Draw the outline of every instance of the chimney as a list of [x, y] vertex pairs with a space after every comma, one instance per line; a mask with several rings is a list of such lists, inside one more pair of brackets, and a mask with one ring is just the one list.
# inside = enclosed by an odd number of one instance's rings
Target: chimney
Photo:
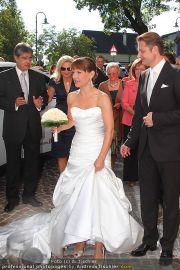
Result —
[[123, 45], [126, 46], [127, 46], [127, 32], [125, 28], [122, 33], [123, 33]]

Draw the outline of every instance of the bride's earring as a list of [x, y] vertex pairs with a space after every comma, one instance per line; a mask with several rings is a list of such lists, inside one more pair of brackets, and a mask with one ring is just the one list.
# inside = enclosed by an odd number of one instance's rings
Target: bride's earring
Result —
[[93, 79], [89, 79], [89, 84], [90, 82], [91, 87], [94, 87], [92, 80]]

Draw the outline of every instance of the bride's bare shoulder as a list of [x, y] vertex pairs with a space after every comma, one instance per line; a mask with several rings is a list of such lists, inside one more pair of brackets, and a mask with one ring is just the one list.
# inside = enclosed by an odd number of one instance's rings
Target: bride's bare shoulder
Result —
[[68, 96], [69, 98], [69, 95], [72, 99], [72, 97], [76, 97], [78, 93], [79, 94], [80, 93], [80, 89], [77, 89], [77, 90], [69, 93]]
[[99, 90], [98, 102], [101, 107], [103, 104], [108, 104], [106, 103], [110, 104], [109, 103], [111, 104], [110, 97], [108, 96], [109, 95], [104, 92]]
[[77, 90], [72, 92], [68, 94], [68, 98], [67, 96], [68, 101], [73, 102], [71, 101], [75, 100], [80, 91], [79, 89]]
[[99, 96], [101, 97], [108, 96], [104, 91], [99, 90]]
[[105, 99], [109, 100], [109, 98], [108, 94], [100, 90], [99, 91], [99, 100], [107, 100]]

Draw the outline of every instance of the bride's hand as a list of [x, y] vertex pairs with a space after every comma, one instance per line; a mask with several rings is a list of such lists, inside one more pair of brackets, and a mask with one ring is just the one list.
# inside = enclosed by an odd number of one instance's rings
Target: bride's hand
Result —
[[100, 159], [99, 157], [94, 163], [95, 168], [95, 172], [97, 172], [103, 169], [104, 167], [104, 160]]
[[57, 127], [53, 127], [51, 130], [53, 134], [56, 133], [60, 133], [61, 129], [61, 126]]

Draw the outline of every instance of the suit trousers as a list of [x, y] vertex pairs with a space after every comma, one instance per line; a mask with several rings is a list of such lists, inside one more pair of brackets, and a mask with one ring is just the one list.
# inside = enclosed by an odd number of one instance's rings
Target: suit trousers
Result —
[[19, 201], [19, 191], [21, 180], [20, 182], [21, 174], [20, 176], [21, 166], [21, 151], [23, 146], [24, 151], [23, 172], [23, 185], [24, 183], [23, 197], [29, 197], [34, 196], [37, 186], [38, 182], [39, 170], [39, 165], [40, 145], [40, 141], [34, 141], [31, 134], [29, 127], [27, 127], [26, 133], [24, 138], [22, 142], [15, 142], [5, 141], [5, 145], [7, 158], [6, 189], [6, 195], [7, 201], [11, 203]]
[[[137, 152], [138, 148], [136, 145], [135, 149], [131, 149], [131, 155], [127, 157], [123, 160], [123, 181], [129, 181], [133, 182], [138, 181], [138, 161]], [[124, 143], [127, 139], [127, 137], [131, 127], [126, 125], [123, 125], [123, 141]]]
[[161, 162], [154, 160], [151, 154], [150, 149], [147, 143], [141, 157], [139, 161], [139, 174], [140, 188], [141, 210], [142, 221], [144, 226], [144, 233], [143, 242], [150, 245], [156, 244], [159, 238], [157, 226], [159, 207], [159, 199], [162, 194], [163, 200], [163, 235], [160, 241], [163, 250], [172, 250], [178, 232], [179, 224], [179, 200], [180, 178], [180, 161]]

